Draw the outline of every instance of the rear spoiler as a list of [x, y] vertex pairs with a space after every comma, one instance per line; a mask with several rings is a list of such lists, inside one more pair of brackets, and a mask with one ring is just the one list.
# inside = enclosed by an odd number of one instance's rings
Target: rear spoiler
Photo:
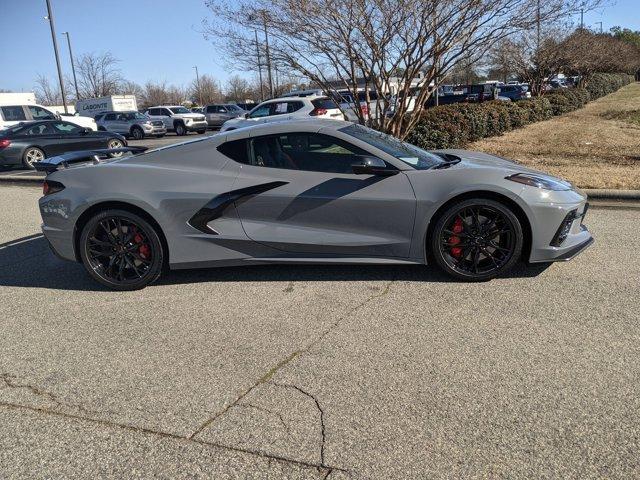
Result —
[[70, 152], [57, 156], [45, 159], [39, 162], [33, 164], [35, 169], [42, 172], [51, 173], [57, 170], [67, 168], [72, 164], [89, 162], [96, 164], [100, 162], [100, 157], [104, 157], [113, 154], [130, 152], [134, 154], [145, 152], [149, 147], [120, 147], [122, 148], [87, 150]]

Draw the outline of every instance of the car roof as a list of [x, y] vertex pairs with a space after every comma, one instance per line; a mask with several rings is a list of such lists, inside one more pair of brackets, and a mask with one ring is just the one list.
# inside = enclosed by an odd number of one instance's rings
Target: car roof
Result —
[[254, 135], [269, 134], [276, 134], [297, 131], [319, 131], [320, 129], [327, 130], [338, 130], [354, 124], [354, 122], [328, 119], [313, 119], [285, 119], [245, 126], [223, 133], [234, 139], [246, 138]]

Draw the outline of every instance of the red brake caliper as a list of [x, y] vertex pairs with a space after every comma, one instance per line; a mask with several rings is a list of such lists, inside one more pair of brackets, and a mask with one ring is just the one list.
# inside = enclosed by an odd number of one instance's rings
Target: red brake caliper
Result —
[[[460, 233], [464, 231], [462, 220], [460, 217], [457, 217], [454, 222], [452, 229], [452, 233], [456, 234]], [[452, 256], [458, 258], [462, 255], [462, 248], [453, 246], [450, 250]], [[456, 245], [460, 243], [460, 239], [457, 235], [452, 235], [449, 239], [449, 244]]]
[[[140, 246], [138, 251], [139, 251], [140, 256], [145, 259], [149, 258], [151, 251], [150, 253], [150, 248], [148, 244], [145, 243]], [[143, 238], [139, 233], [136, 233], [134, 237], [134, 241], [136, 244], [142, 242]]]

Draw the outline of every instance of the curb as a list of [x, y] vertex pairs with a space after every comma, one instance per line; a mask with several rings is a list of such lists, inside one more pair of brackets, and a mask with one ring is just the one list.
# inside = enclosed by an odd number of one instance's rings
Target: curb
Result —
[[0, 184], [28, 185], [34, 186], [41, 185], [45, 177], [22, 176], [16, 175], [15, 176], [9, 175], [0, 175]]
[[590, 198], [595, 199], [620, 200], [640, 200], [640, 190], [625, 190], [603, 189], [585, 189], [581, 190]]

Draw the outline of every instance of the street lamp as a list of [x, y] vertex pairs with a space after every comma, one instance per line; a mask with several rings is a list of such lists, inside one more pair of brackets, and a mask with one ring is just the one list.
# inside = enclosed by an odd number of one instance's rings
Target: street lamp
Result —
[[73, 76], [76, 95], [76, 100], [80, 99], [77, 81], [75, 69], [75, 66], [73, 57], [71, 44], [70, 40], [70, 36], [69, 32], [62, 32], [62, 35], [65, 35], [67, 38], [68, 47], [72, 69]]
[[68, 114], [67, 102], [66, 101], [66, 96], [64, 88], [63, 77], [60, 63], [57, 42], [55, 33], [55, 29], [52, 9], [51, 5], [50, 0], [46, 0], [48, 14], [46, 18], [49, 22], [54, 50], [60, 87], [65, 114]]
[[198, 67], [196, 66], [192, 67], [195, 69], [196, 73], [197, 86], [198, 94], [198, 100], [200, 104], [200, 106], [204, 106], [202, 104], [202, 95], [201, 91], [199, 78]]

